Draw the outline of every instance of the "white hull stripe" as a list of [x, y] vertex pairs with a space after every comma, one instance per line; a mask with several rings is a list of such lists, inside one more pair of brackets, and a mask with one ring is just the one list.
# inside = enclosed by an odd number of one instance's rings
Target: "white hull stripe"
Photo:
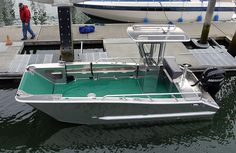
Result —
[[[83, 8], [101, 9], [104, 10], [121, 10], [138, 11], [167, 11], [165, 12], [174, 11], [187, 12], [192, 11], [190, 12], [194, 11], [199, 12], [208, 10], [207, 9], [207, 7], [182, 7], [184, 6], [179, 7], [175, 7], [171, 6], [165, 7], [145, 6], [114, 6], [98, 5], [80, 4], [75, 4], [75, 6]], [[230, 7], [215, 7], [215, 10], [213, 11], [220, 12], [234, 12], [236, 11], [236, 7], [234, 6]]]
[[201, 116], [207, 115], [205, 116], [214, 115], [215, 113], [216, 112], [207, 111], [205, 112], [195, 112], [183, 113], [179, 113], [163, 114], [158, 114], [142, 115], [136, 115], [120, 116], [109, 116], [97, 117], [95, 116], [91, 118], [97, 118], [101, 120], [128, 120], [133, 119], [131, 120], [136, 119], [146, 119], [159, 118], [163, 118], [180, 117]]

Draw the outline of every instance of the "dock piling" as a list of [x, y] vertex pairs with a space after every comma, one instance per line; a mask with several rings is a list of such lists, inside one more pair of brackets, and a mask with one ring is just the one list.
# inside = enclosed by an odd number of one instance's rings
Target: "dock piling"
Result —
[[216, 0], [210, 0], [208, 3], [207, 11], [206, 14], [205, 19], [202, 30], [201, 37], [199, 43], [202, 44], [207, 44], [208, 42], [208, 37], [210, 29], [212, 17], [213, 17], [214, 10], [215, 8]]
[[234, 58], [236, 55], [236, 30], [234, 34], [234, 35], [228, 49], [228, 51]]
[[73, 62], [74, 60], [74, 52], [73, 45], [72, 28], [71, 30], [72, 26], [71, 19], [72, 19], [71, 14], [71, 7], [69, 6], [58, 6], [58, 12], [59, 24], [60, 40], [61, 60], [68, 62]]

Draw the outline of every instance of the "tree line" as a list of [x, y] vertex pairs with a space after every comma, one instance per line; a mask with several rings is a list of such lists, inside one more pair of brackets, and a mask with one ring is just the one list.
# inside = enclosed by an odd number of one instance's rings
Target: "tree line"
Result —
[[[6, 26], [14, 24], [15, 19], [16, 20], [14, 7], [15, 3], [14, 4], [13, 0], [3, 0], [1, 1], [0, 10], [0, 26]], [[32, 20], [34, 24], [45, 24], [48, 19], [48, 17], [43, 4], [37, 4], [33, 2], [31, 2], [31, 20]]]
[[14, 3], [12, 0], [3, 0], [1, 1], [0, 10], [0, 26], [8, 25], [12, 25], [15, 19]]
[[[16, 19], [15, 12], [14, 8], [15, 2], [14, 0], [3, 0], [1, 1], [0, 10], [0, 26], [5, 26], [12, 25], [15, 23]], [[45, 24], [48, 19], [50, 20], [45, 9], [45, 8], [44, 4], [36, 3], [32, 1], [31, 1], [30, 5], [31, 11], [31, 22], [36, 25], [41, 24], [39, 25]], [[75, 23], [84, 23], [89, 20], [89, 18], [81, 12], [78, 9], [78, 8], [73, 7], [72, 10], [72, 22]], [[16, 5], [18, 5], [17, 3]]]

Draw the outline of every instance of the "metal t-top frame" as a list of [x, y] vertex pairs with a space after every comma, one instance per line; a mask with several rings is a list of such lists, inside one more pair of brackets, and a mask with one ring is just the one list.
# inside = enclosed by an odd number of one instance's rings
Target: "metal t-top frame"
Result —
[[[190, 39], [183, 30], [179, 28], [174, 25], [167, 25], [147, 24], [137, 24], [139, 25], [134, 25], [130, 27], [128, 27], [127, 32], [131, 39], [137, 43], [138, 44], [140, 56], [145, 59], [144, 63], [148, 65], [148, 66], [156, 64], [158, 65], [162, 64], [163, 58], [164, 58], [165, 50], [166, 43], [186, 42], [190, 41]], [[157, 63], [154, 63], [154, 58], [153, 56], [156, 44], [160, 44], [159, 53], [157, 59], [158, 59]], [[149, 51], [145, 51], [148, 49], [144, 47], [144, 44], [150, 44]]]

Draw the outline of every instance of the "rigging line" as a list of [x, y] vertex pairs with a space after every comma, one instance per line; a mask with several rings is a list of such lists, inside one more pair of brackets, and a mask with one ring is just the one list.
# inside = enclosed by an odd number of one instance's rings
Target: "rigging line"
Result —
[[236, 14], [236, 0], [231, 1], [233, 2], [235, 7], [234, 8], [234, 14]]
[[160, 4], [162, 8], [162, 12], [163, 11], [166, 18], [168, 22], [171, 22], [166, 14], [166, 13], [163, 6], [161, 2], [158, 3]]
[[181, 13], [181, 17], [183, 17], [183, 13], [185, 8], [185, 2], [187, 1], [184, 0], [183, 3], [183, 7]]
[[147, 7], [146, 16], [145, 16], [147, 19], [148, 12], [149, 2], [147, 2]]
[[236, 0], [234, 0], [235, 8], [235, 10], [234, 10], [236, 14]]
[[[216, 3], [216, 7], [219, 7], [220, 9], [221, 5], [221, 0], [218, 0], [218, 3]], [[218, 12], [217, 10], [216, 14], [220, 13]], [[217, 4], [218, 4], [218, 5], [217, 6]]]
[[[201, 0], [201, 8], [203, 8], [203, 0]], [[201, 11], [201, 15], [203, 15], [203, 11]]]

